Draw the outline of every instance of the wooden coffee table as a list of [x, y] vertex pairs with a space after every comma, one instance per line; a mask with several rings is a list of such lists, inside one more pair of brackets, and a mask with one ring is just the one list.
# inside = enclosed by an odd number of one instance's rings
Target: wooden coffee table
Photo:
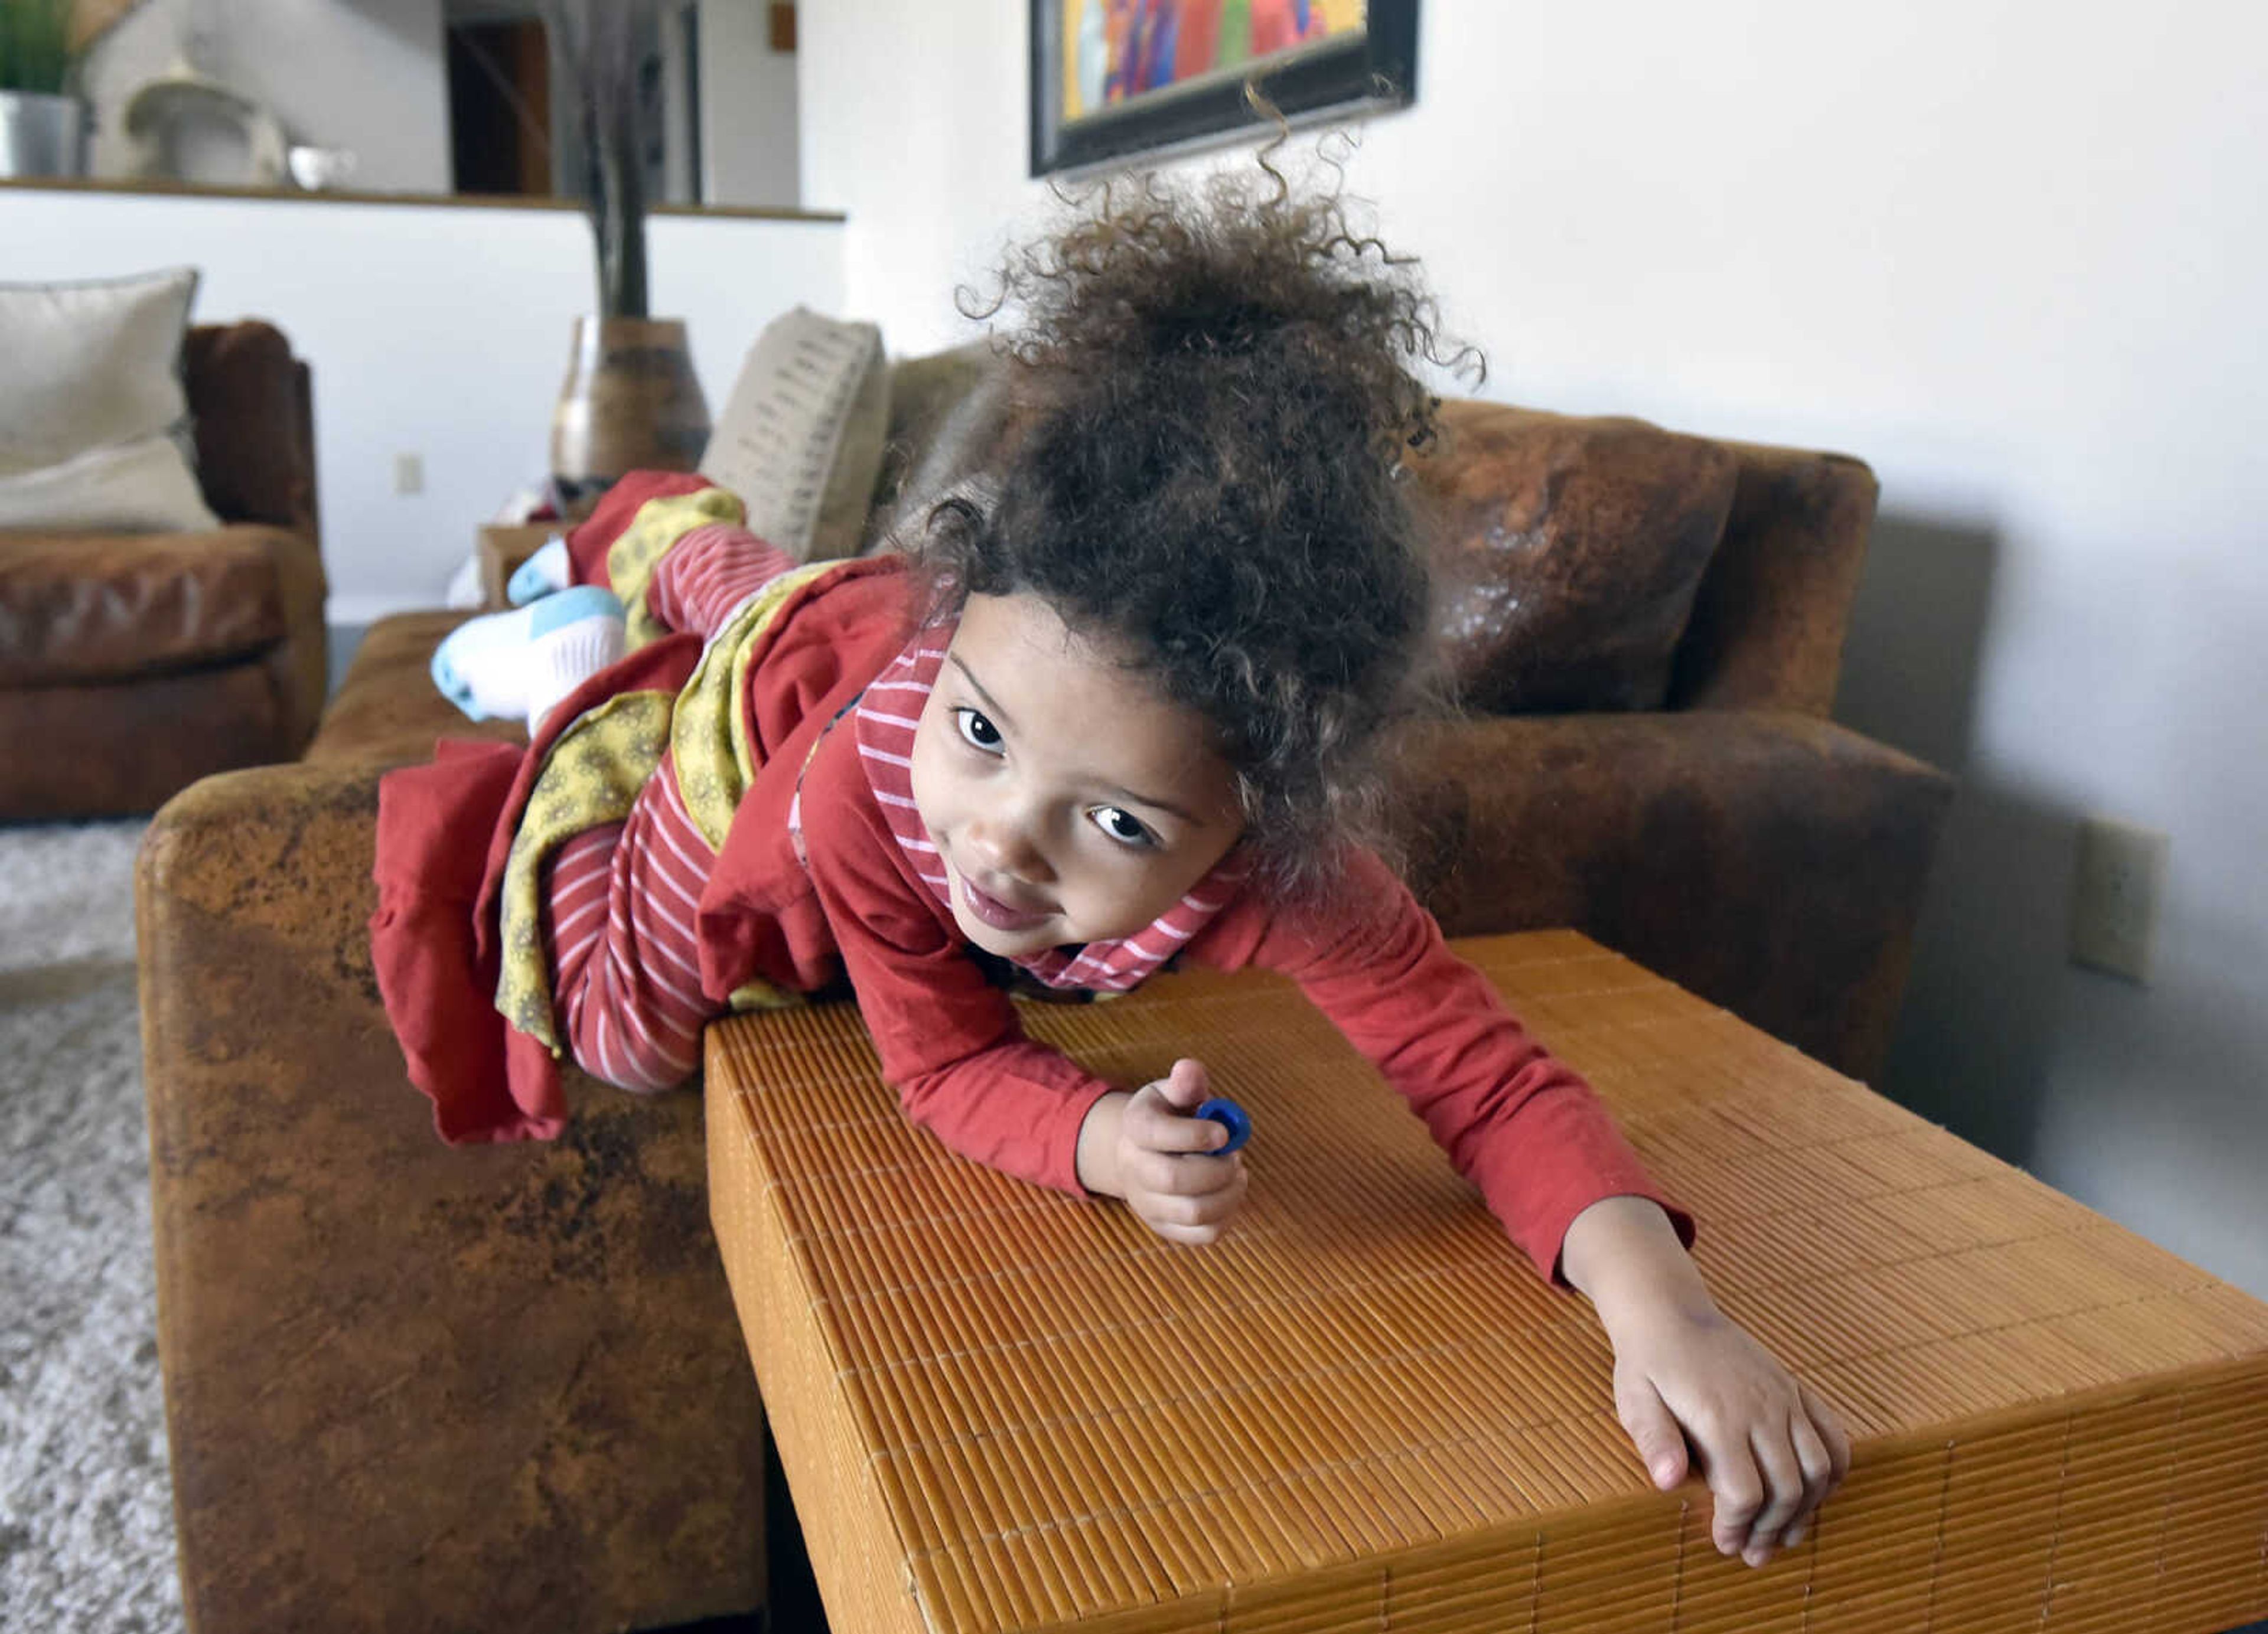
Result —
[[2268, 1307], [1571, 931], [1461, 943], [1543, 1039], [1589, 1075], [1666, 1182], [1700, 1218], [1698, 1255], [1720, 1300], [1844, 1413], [1857, 1442], [1854, 1472], [1801, 1548], [1755, 1571], [1714, 1553], [1705, 1490], [1654, 1492], [1611, 1413], [1609, 1352], [1586, 1303], [1543, 1285], [1407, 1111], [1289, 984], [1271, 976], [1177, 975], [1105, 1005], [1027, 1007], [1027, 1028], [1128, 1086], [1197, 1054], [1255, 1115], [1250, 1202], [1231, 1237], [1202, 1251], [1161, 1244], [1118, 1205], [1058, 1197], [961, 1160], [900, 1117], [854, 1010], [841, 1005], [729, 1020], [710, 1030], [707, 1084], [712, 1214], [744, 1329], [834, 1631], [1398, 1629], [1574, 1630], [2220, 1630], [2268, 1615]]

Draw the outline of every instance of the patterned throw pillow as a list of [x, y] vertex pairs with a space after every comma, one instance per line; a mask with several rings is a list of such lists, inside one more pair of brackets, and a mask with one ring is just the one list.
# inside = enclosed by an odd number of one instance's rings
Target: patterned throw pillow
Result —
[[873, 324], [837, 321], [799, 306], [768, 325], [749, 352], [699, 465], [700, 472], [746, 501], [749, 529], [803, 562], [857, 555], [881, 458], [889, 415], [889, 381], [879, 328]]

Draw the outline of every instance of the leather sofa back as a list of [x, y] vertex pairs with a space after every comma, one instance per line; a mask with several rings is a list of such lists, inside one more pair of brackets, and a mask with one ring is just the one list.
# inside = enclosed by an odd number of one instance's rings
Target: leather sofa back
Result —
[[1443, 404], [1436, 442], [1411, 461], [1412, 485], [1435, 580], [1434, 640], [1458, 702], [1490, 715], [1660, 710], [1668, 694], [1673, 655], [1687, 626], [1697, 588], [1721, 538], [1735, 491], [1736, 460], [1723, 445], [1627, 419], [1582, 419], [1466, 400]]
[[192, 327], [185, 340], [182, 365], [195, 438], [199, 481], [210, 505], [226, 521], [262, 523], [316, 537], [318, 534], [314, 452], [308, 370], [293, 357], [287, 338], [269, 323], [251, 320], [230, 325]]
[[[1436, 579], [1435, 637], [1441, 675], [1464, 709], [1491, 715], [1747, 707], [1827, 715], [1878, 489], [1866, 466], [1845, 456], [1683, 436], [1631, 418], [1582, 418], [1474, 400], [1445, 402], [1436, 445], [1412, 461], [1413, 489]], [[982, 343], [895, 364], [889, 439], [867, 535], [869, 548], [903, 537], [946, 491], [980, 477], [983, 459], [1013, 426], [999, 367]]]
[[1840, 669], [1842, 651], [1880, 490], [1874, 473], [1850, 455], [1727, 442], [1740, 463], [1734, 497], [1724, 533], [1698, 589], [1690, 621], [1675, 656], [1668, 703], [1672, 709], [1779, 709], [1825, 718], [1830, 711]]

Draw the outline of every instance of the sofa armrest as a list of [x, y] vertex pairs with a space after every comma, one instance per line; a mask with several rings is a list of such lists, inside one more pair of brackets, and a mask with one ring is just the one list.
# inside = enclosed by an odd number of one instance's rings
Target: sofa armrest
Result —
[[1834, 725], [1797, 713], [1731, 711], [1476, 718], [1426, 724], [1399, 748], [1390, 800], [1412, 887], [1453, 936], [1564, 925], [1580, 930], [1845, 1072], [1862, 1078], [1879, 1069], [1903, 990], [1914, 924], [1952, 783], [1937, 770]]
[[558, 1144], [446, 1148], [434, 1136], [429, 1104], [409, 1083], [378, 997], [366, 938], [378, 770], [295, 765], [227, 774], [195, 784], [158, 813], [138, 861], [137, 909], [160, 1332], [184, 1595], [192, 1627], [605, 1629], [674, 1623], [752, 1609], [763, 1600], [762, 1416], [707, 1221], [701, 1104], [695, 1093], [634, 1099], [570, 1074], [577, 1119]]

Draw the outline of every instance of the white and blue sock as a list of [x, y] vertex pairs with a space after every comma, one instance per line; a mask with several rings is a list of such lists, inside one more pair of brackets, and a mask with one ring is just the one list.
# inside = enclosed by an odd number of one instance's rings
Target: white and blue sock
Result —
[[[526, 717], [531, 734], [541, 729], [551, 710], [593, 674], [621, 659], [626, 648], [626, 625], [618, 600], [602, 591], [615, 609], [611, 614], [583, 615], [557, 623], [535, 634], [528, 647]], [[533, 605], [539, 609], [573, 593], [568, 592]]]
[[430, 670], [437, 688], [471, 719], [519, 718], [535, 720], [588, 675], [620, 658], [623, 649], [624, 613], [620, 600], [601, 587], [585, 585], [563, 591], [517, 609], [472, 619], [451, 632], [435, 652]]
[[554, 535], [516, 568], [505, 585], [506, 599], [515, 607], [526, 605], [568, 588], [573, 570], [563, 536]]

